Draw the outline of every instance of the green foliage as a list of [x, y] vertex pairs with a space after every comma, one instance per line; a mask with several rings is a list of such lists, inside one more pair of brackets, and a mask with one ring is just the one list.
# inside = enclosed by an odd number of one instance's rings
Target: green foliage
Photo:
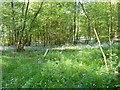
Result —
[[[87, 45], [85, 46], [87, 47], [78, 45], [76, 46], [66, 46], [49, 48], [49, 52], [44, 59], [43, 56], [46, 50], [46, 48], [38, 47], [26, 47], [26, 51], [22, 52], [14, 52], [13, 49], [9, 49], [3, 50], [2, 55], [2, 80], [2, 84], [3, 88], [52, 88], [111, 88], [120, 86], [117, 79], [113, 77], [112, 73], [114, 69], [110, 68], [109, 72], [106, 72], [106, 71], [103, 59], [100, 51], [98, 47], [94, 46]], [[106, 50], [110, 47], [105, 47]], [[108, 66], [111, 67], [110, 63]], [[38, 64], [38, 61], [42, 61], [40, 62]], [[116, 48], [113, 49], [116, 50]], [[114, 65], [114, 63], [111, 64]]]
[[[26, 17], [25, 14], [27, 3], [25, 2], [3, 2], [2, 6], [0, 18], [2, 18], [2, 23], [0, 27], [2, 28], [1, 34], [3, 45], [14, 45], [18, 44], [20, 46], [28, 44], [31, 45], [31, 43], [38, 42], [42, 44], [37, 47], [25, 47], [26, 51], [22, 52], [16, 52], [12, 49], [3, 49], [1, 59], [2, 57], [2, 67], [3, 73], [2, 71], [3, 77], [2, 84], [3, 88], [30, 88], [28, 87], [35, 88], [39, 88], [37, 87], [46, 88], [88, 88], [104, 88], [119, 87], [119, 80], [113, 77], [113, 72], [115, 69], [120, 57], [120, 44], [113, 44], [112, 58], [109, 59], [110, 48], [108, 42], [109, 35], [108, 33], [108, 29], [111, 28], [111, 32], [115, 32], [117, 29], [117, 4], [113, 4], [107, 3], [97, 2], [91, 3], [83, 3], [85, 9], [88, 16], [90, 17], [91, 21], [88, 21], [79, 4], [71, 2], [47, 2], [43, 3], [42, 7], [36, 18], [33, 23], [32, 21], [42, 2], [30, 2], [29, 4], [28, 11]], [[85, 45], [86, 44], [80, 45], [72, 46], [74, 39], [78, 38], [78, 42], [80, 40], [79, 37], [88, 38], [95, 40], [95, 36], [93, 28], [96, 28], [98, 34], [102, 43], [102, 46], [106, 56], [107, 56], [107, 60], [109, 71], [110, 72], [106, 72], [106, 71], [102, 54], [97, 44]], [[43, 56], [47, 48], [50, 48], [45, 58]], [[60, 47], [54, 47], [56, 45], [63, 45]], [[95, 27], [90, 26], [95, 23]], [[43, 48], [42, 45], [47, 46]], [[48, 47], [51, 45], [52, 47]]]
[[[88, 21], [85, 16], [81, 8], [80, 4], [76, 4], [72, 2], [63, 2], [65, 3], [59, 2], [45, 2], [42, 7], [35, 20], [31, 25], [31, 22], [35, 14], [38, 10], [41, 3], [42, 2], [30, 2], [29, 7], [26, 18], [26, 25], [25, 29], [23, 33], [24, 39], [28, 38], [29, 39], [30, 39], [29, 35], [32, 34], [31, 38], [32, 38], [31, 44], [33, 42], [41, 42], [41, 43], [46, 45], [59, 44], [65, 44], [66, 41], [64, 40], [68, 40], [69, 41], [66, 43], [71, 43], [73, 39], [72, 40], [73, 36], [74, 35], [73, 30], [75, 29], [74, 24], [76, 24], [76, 33], [75, 31], [76, 36], [74, 37], [82, 37], [82, 36], [91, 38], [95, 38], [94, 32], [93, 31], [93, 27], [90, 26]], [[2, 38], [4, 45], [8, 44], [9, 45], [15, 45], [16, 42], [15, 37], [18, 41], [19, 33], [21, 33], [21, 29], [23, 28], [25, 16], [24, 16], [26, 8], [27, 3], [21, 2], [14, 2], [13, 4], [13, 8], [11, 7], [11, 3], [9, 2], [4, 2], [3, 4], [2, 2], [2, 7], [1, 11], [2, 15], [0, 16], [2, 19]], [[98, 2], [96, 3], [91, 2], [87, 3], [83, 3], [84, 6], [87, 13], [90, 17], [92, 21], [91, 22], [91, 23], [95, 22], [97, 31], [101, 39], [105, 38], [108, 39], [108, 28], [110, 28], [111, 27], [110, 24], [112, 24], [112, 33], [113, 32], [117, 30], [117, 9], [117, 4], [115, 3], [113, 4], [112, 2], [110, 9], [110, 3]], [[110, 16], [112, 16], [112, 21], [110, 21]], [[74, 18], [76, 18], [76, 23], [74, 23]], [[32, 28], [29, 32], [29, 28], [32, 27]], [[29, 40], [27, 40], [27, 43], [29, 43]], [[69, 40], [67, 39], [70, 38], [71, 40]], [[76, 10], [76, 14], [74, 13]]]

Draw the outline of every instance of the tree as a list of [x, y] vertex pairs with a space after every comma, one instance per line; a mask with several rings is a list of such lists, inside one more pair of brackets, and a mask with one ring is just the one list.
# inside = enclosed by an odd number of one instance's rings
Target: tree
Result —
[[[5, 36], [2, 36], [3, 40], [9, 44], [7, 45], [16, 45], [17, 47], [17, 51], [24, 50], [24, 46], [26, 45], [30, 45], [35, 42], [37, 42], [43, 44], [43, 46], [54, 45], [61, 45], [67, 43], [74, 44], [78, 42], [79, 41], [79, 37], [87, 37], [87, 41], [86, 39], [87, 44], [89, 44], [88, 40], [92, 38], [98, 39], [97, 38], [94, 33], [94, 28], [95, 28], [99, 37], [100, 40], [101, 38], [101, 43], [104, 38], [108, 40], [108, 32], [111, 25], [112, 25], [112, 30], [110, 31], [115, 31], [117, 27], [116, 24], [117, 24], [116, 20], [115, 4], [111, 4], [111, 12], [110, 9], [110, 4], [108, 3], [97, 2], [97, 3], [90, 2], [86, 2], [84, 3], [84, 7], [88, 16], [91, 19], [86, 18], [86, 16], [81, 7], [77, 2], [47, 2], [43, 4], [40, 2], [5, 2], [3, 5], [2, 11], [3, 15], [2, 14], [3, 21], [2, 19], [3, 23], [2, 29], [3, 28], [2, 32]], [[110, 20], [111, 15], [112, 16], [112, 20]]]
[[80, 4], [83, 11], [86, 17], [90, 23], [91, 25], [91, 27], [93, 27], [94, 32], [96, 36], [100, 49], [103, 56], [106, 68], [107, 72], [108, 71], [108, 67], [107, 63], [106, 56], [101, 45], [101, 43], [96, 29], [96, 22], [94, 20], [92, 24], [92, 20], [90, 16], [89, 17], [82, 3], [80, 1], [79, 4]]

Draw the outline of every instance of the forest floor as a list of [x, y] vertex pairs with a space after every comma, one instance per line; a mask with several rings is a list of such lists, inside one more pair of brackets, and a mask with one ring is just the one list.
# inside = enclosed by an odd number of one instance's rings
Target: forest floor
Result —
[[[1, 54], [2, 62], [2, 87], [5, 88], [103, 88], [120, 87], [119, 82], [120, 84], [120, 80], [119, 80], [113, 76], [113, 71], [115, 70], [115, 66], [116, 66], [119, 59], [118, 53], [118, 48], [120, 44], [114, 44], [113, 47], [113, 57], [110, 61], [109, 58], [109, 46], [102, 45], [104, 46], [104, 50], [107, 57], [108, 66], [109, 68], [109, 72], [106, 72], [106, 70], [101, 52], [98, 45], [91, 45], [93, 46], [87, 45], [83, 46], [83, 45], [70, 46], [52, 47], [44, 47], [44, 48], [40, 46], [36, 47], [30, 47], [26, 46], [24, 52], [15, 52], [14, 47], [10, 47], [8, 48], [7, 46], [2, 48], [2, 56]], [[48, 52], [47, 52], [45, 57], [43, 57], [43, 56], [48, 48]]]

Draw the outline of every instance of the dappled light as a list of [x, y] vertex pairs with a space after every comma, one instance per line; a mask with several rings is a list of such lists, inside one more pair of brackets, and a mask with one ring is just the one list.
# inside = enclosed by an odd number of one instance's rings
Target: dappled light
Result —
[[49, 2], [44, 1], [38, 2], [33, 2], [36, 0], [21, 0], [17, 0], [20, 2], [16, 2], [13, 0], [11, 2], [7, 2], [2, 2], [0, 5], [1, 6], [0, 13], [1, 20], [0, 25], [1, 34], [0, 39], [1, 37], [0, 50], [0, 78], [1, 82], [0, 84], [0, 88], [7, 89], [11, 88], [15, 89], [20, 88], [24, 89], [39, 88], [72, 88], [89, 88], [87, 89], [96, 88], [112, 88], [119, 89], [120, 85], [120, 24], [120, 2], [113, 3], [112, 1], [108, 2], [93, 2], [90, 0], [74, 0], [74, 2], [57, 2], [53, 0], [53, 2], [49, 1]]

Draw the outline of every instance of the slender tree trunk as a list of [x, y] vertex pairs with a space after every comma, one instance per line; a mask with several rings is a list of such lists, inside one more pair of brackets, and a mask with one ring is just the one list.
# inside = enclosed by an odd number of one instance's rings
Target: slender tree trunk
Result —
[[116, 3], [118, 4], [118, 27], [117, 32], [120, 32], [120, 2]]
[[8, 46], [12, 45], [11, 44], [11, 37], [10, 26], [9, 29], [9, 39]]
[[74, 26], [73, 29], [73, 44], [76, 44], [76, 28], [77, 30], [76, 25], [76, 2], [73, 4], [75, 4], [74, 9], [74, 17], [73, 22]]
[[46, 40], [45, 44], [47, 47], [48, 43], [48, 39], [47, 30], [47, 25], [48, 27], [47, 23], [47, 19], [46, 18], [45, 25], [45, 42]]
[[111, 40], [111, 36], [112, 28], [112, 12], [111, 1], [110, 4], [110, 20], [109, 33], [109, 39], [110, 47], [109, 51], [110, 49], [109, 54], [109, 58], [112, 59], [112, 46], [113, 40]]
[[113, 40], [111, 40], [110, 36], [111, 38], [111, 30], [109, 26], [109, 41], [110, 45], [108, 46], [110, 46], [109, 51], [110, 49], [109, 54], [109, 58], [112, 59], [112, 46]]
[[12, 45], [15, 44], [17, 38], [16, 31], [15, 18], [14, 5], [13, 1], [11, 2], [12, 14], [12, 44], [11, 42]]
[[45, 48], [46, 44], [46, 39], [45, 34], [46, 32], [44, 30], [43, 35], [43, 39], [44, 45], [43, 45]]
[[107, 72], [108, 70], [108, 68], [106, 56], [101, 45], [101, 43], [96, 29], [96, 25], [95, 25], [96, 23], [95, 20], [93, 25], [91, 18], [90, 20], [90, 16], [87, 15], [89, 14], [87, 14], [85, 9], [84, 8], [83, 4], [80, 2], [79, 2], [82, 8], [83, 12], [84, 12], [86, 17], [90, 23], [93, 28], [94, 32], [98, 42], [99, 46], [100, 49], [103, 56], [106, 68]]

